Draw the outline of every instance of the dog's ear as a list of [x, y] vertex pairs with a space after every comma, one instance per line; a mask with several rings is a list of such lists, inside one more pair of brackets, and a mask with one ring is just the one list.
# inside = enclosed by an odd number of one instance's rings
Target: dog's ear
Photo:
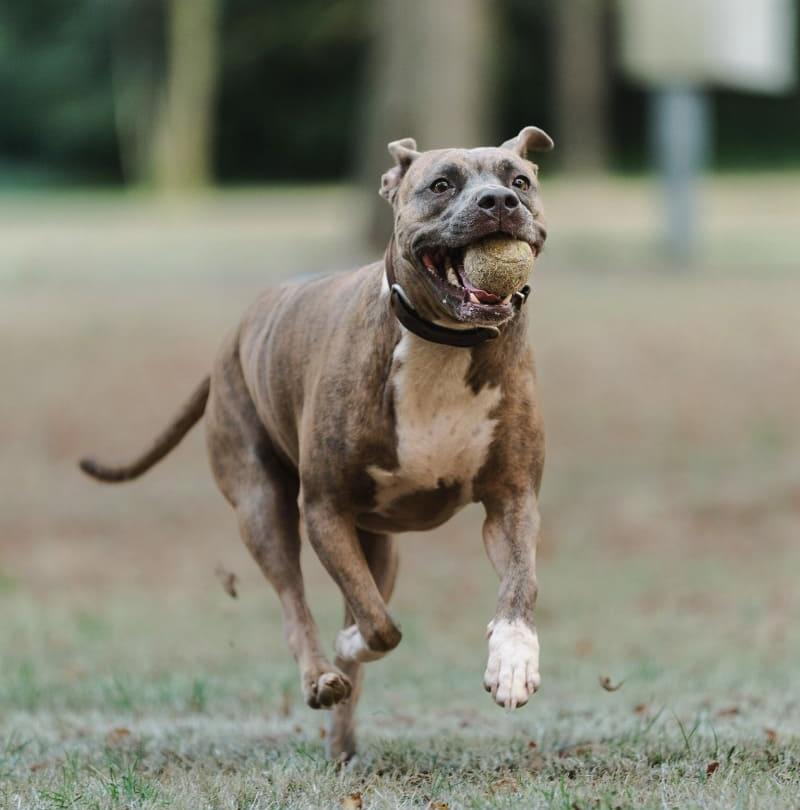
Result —
[[421, 154], [417, 150], [417, 146], [414, 138], [406, 138], [388, 143], [388, 150], [397, 164], [382, 175], [379, 193], [392, 204], [400, 184], [410, 165]]
[[525, 159], [530, 151], [549, 151], [553, 149], [554, 143], [550, 136], [540, 128], [533, 126], [527, 126], [521, 130], [516, 137], [506, 141], [500, 147], [514, 152]]

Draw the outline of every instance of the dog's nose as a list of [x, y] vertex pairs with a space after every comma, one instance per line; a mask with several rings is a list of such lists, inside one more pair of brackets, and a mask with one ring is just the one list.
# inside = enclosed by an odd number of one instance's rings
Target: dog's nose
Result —
[[518, 206], [519, 202], [518, 197], [512, 192], [507, 189], [500, 186], [491, 186], [483, 189], [479, 192], [477, 203], [478, 207], [488, 212], [498, 212], [503, 209], [512, 209]]

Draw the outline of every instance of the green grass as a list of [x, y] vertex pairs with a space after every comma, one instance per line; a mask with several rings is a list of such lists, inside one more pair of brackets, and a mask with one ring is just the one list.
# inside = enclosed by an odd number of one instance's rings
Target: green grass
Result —
[[[355, 763], [340, 769], [324, 760], [323, 716], [302, 706], [296, 676], [282, 642], [277, 612], [268, 590], [253, 578], [235, 603], [220, 591], [171, 595], [168, 609], [127, 591], [88, 614], [83, 595], [62, 596], [57, 610], [23, 591], [1, 597], [3, 663], [0, 678], [0, 807], [337, 808], [344, 797], [357, 792], [369, 808], [424, 807], [433, 800], [454, 808], [789, 807], [800, 793], [800, 721], [795, 684], [800, 659], [797, 630], [781, 624], [798, 604], [793, 594], [780, 609], [762, 602], [751, 578], [766, 566], [704, 554], [676, 562], [660, 551], [627, 561], [571, 543], [543, 563], [539, 627], [543, 652], [543, 689], [527, 707], [511, 715], [493, 706], [479, 684], [485, 651], [481, 628], [491, 609], [494, 586], [475, 538], [460, 556], [460, 569], [472, 581], [468, 597], [449, 576], [453, 543], [427, 553], [422, 538], [409, 538], [408, 556], [426, 553], [426, 563], [399, 591], [396, 610], [406, 632], [400, 649], [369, 668], [361, 714], [361, 753]], [[335, 630], [336, 595], [312, 567], [318, 613], [329, 638]], [[785, 550], [772, 573], [774, 585], [789, 588], [799, 561], [796, 551]], [[600, 688], [602, 675], [623, 686], [613, 693]]]

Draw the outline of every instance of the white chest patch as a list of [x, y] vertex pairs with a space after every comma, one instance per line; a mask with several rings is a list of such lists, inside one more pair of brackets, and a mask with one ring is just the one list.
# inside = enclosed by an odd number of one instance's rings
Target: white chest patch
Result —
[[471, 352], [465, 349], [432, 344], [403, 329], [403, 336], [394, 351], [391, 375], [396, 422], [398, 470], [390, 471], [373, 465], [367, 469], [377, 485], [377, 511], [381, 512], [402, 496], [421, 490], [430, 490], [457, 482], [462, 484], [461, 498], [464, 504], [472, 498], [471, 482], [486, 460], [497, 420], [488, 417], [501, 399], [501, 388], [484, 386], [476, 396], [465, 380], [471, 361]]

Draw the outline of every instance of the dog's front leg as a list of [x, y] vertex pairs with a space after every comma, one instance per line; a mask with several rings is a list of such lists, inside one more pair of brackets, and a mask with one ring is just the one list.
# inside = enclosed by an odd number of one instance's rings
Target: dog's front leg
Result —
[[537, 499], [533, 491], [510, 498], [489, 498], [484, 501], [487, 515], [483, 529], [483, 538], [488, 555], [501, 581], [496, 612], [488, 627], [488, 661], [484, 677], [484, 686], [492, 695], [497, 704], [509, 708], [516, 708], [524, 705], [540, 685], [538, 636], [533, 621], [533, 610], [537, 593], [535, 558], [540, 524]]
[[398, 645], [402, 635], [389, 613], [387, 607], [370, 569], [359, 541], [354, 521], [348, 516], [341, 513], [331, 501], [317, 500], [310, 503], [303, 498], [302, 513], [308, 538], [322, 563], [339, 587], [357, 623], [338, 633], [335, 645], [337, 657], [342, 660], [363, 662], [377, 660]]

